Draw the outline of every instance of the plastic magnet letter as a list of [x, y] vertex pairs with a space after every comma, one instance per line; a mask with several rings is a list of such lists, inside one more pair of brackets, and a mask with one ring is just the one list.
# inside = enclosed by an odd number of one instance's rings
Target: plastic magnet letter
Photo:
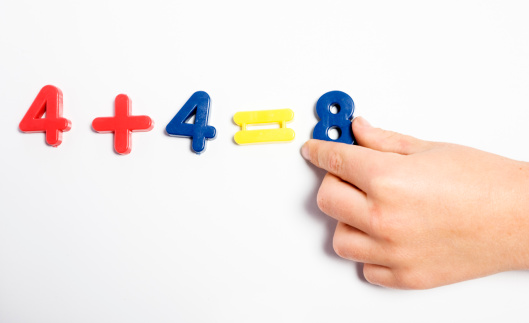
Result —
[[[321, 96], [317, 102], [316, 107], [316, 111], [320, 120], [313, 129], [313, 138], [315, 139], [338, 142], [350, 144], [354, 144], [355, 141], [351, 126], [354, 110], [354, 103], [351, 97], [346, 93], [339, 91], [331, 91]], [[329, 129], [336, 129], [339, 135], [337, 139], [331, 139], [329, 136]]]
[[[273, 142], [285, 142], [292, 141], [295, 137], [295, 132], [291, 129], [286, 127], [286, 123], [293, 120], [294, 114], [291, 109], [280, 109], [276, 110], [265, 110], [257, 111], [237, 112], [234, 116], [233, 121], [241, 127], [241, 131], [237, 132], [234, 137], [235, 142], [240, 145], [247, 144]], [[247, 125], [264, 124], [272, 124], [277, 122], [281, 128], [273, 129], [265, 129], [247, 130]]]
[[[194, 93], [168, 124], [166, 127], [166, 131], [170, 136], [191, 137], [192, 139], [192, 150], [198, 154], [202, 153], [206, 147], [206, 139], [214, 139], [216, 135], [216, 130], [213, 126], [209, 126], [208, 123], [210, 103], [210, 97], [205, 91], [199, 91]], [[193, 124], [187, 123], [187, 121], [195, 114], [195, 120]]]
[[100, 117], [93, 120], [92, 126], [95, 131], [105, 133], [114, 132], [114, 148], [117, 153], [122, 154], [129, 154], [131, 150], [131, 132], [142, 131], [149, 131], [153, 129], [154, 124], [150, 117], [146, 116], [131, 116], [131, 101], [127, 95], [123, 94], [119, 94], [115, 99], [115, 117]]
[[[56, 87], [51, 85], [47, 85], [42, 88], [19, 124], [19, 129], [23, 132], [46, 132], [46, 143], [57, 148], [62, 142], [62, 133], [71, 130], [71, 121], [62, 117], [63, 99], [62, 91]], [[44, 112], [47, 115], [43, 118]]]

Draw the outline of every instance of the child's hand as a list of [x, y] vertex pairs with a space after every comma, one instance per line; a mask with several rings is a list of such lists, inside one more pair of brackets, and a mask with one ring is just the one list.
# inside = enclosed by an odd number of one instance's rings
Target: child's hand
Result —
[[356, 118], [352, 124], [358, 146], [309, 139], [302, 149], [302, 155], [315, 165], [328, 171], [318, 192], [318, 205], [323, 212], [339, 221], [334, 236], [334, 250], [342, 257], [364, 263], [364, 275], [369, 282], [387, 287], [419, 289], [429, 288], [510, 270], [529, 269], [529, 164], [466, 147], [450, 144], [430, 142], [371, 127], [363, 118]]

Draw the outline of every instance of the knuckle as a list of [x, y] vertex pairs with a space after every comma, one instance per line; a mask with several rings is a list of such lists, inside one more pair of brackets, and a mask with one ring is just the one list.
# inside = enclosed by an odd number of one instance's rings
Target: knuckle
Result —
[[392, 242], [396, 234], [396, 230], [393, 224], [386, 218], [380, 215], [374, 215], [369, 218], [368, 224], [372, 233], [377, 237], [383, 241], [388, 243]]
[[379, 276], [377, 275], [376, 274], [376, 270], [375, 272], [374, 267], [368, 264], [364, 264], [363, 271], [364, 278], [370, 283], [376, 285], [380, 285], [380, 286], [384, 285], [384, 282], [381, 281]]
[[412, 269], [407, 269], [405, 270], [401, 270], [395, 275], [398, 288], [403, 289], [419, 290], [423, 289], [427, 289], [432, 287], [428, 280], [424, 279], [424, 276], [420, 274], [416, 271]]
[[344, 163], [343, 158], [339, 152], [333, 151], [329, 153], [328, 161], [328, 165], [329, 171], [335, 174], [341, 174], [343, 170]]
[[370, 182], [370, 186], [374, 193], [386, 199], [394, 194], [399, 192], [403, 187], [404, 183], [402, 181], [400, 173], [401, 169], [399, 166], [399, 160], [391, 160], [391, 167], [383, 169], [378, 168], [380, 169], [372, 174]]
[[329, 201], [329, 194], [328, 194], [326, 189], [322, 186], [321, 186], [318, 192], [317, 197], [317, 204], [319, 209], [323, 212], [327, 214], [330, 210], [330, 206], [331, 204]]
[[373, 203], [369, 203], [368, 208], [368, 225], [371, 233], [372, 232], [378, 232], [383, 231], [383, 216], [381, 208], [377, 205]]
[[394, 250], [397, 246], [396, 242], [402, 237], [404, 231], [405, 235], [405, 227], [399, 217], [390, 212], [383, 210], [379, 205], [370, 205], [368, 208], [368, 219], [367, 224], [369, 232], [383, 243], [385, 247], [393, 251], [389, 253], [393, 257], [400, 256], [400, 254], [396, 254]]
[[390, 176], [383, 174], [378, 174], [372, 177], [371, 184], [375, 191], [389, 192], [389, 191], [393, 190], [393, 186], [394, 184], [390, 177]]
[[388, 141], [393, 141], [399, 137], [399, 133], [393, 131], [385, 130], [385, 137], [384, 139]]
[[387, 141], [391, 138], [392, 134], [392, 132], [388, 130], [380, 129], [382, 128], [376, 128], [378, 129], [377, 136], [374, 136], [374, 141], [376, 146], [381, 148], [385, 148], [383, 147], [386, 146]]
[[333, 240], [333, 248], [336, 254], [342, 258], [359, 262], [365, 261], [368, 256], [365, 251], [362, 250], [362, 248], [356, 248], [352, 246], [339, 235], [335, 234]]
[[[364, 277], [369, 283], [380, 286], [391, 288], [395, 288], [395, 282], [392, 276], [385, 275], [383, 276], [381, 275], [379, 270], [377, 270], [377, 266], [375, 265], [368, 264], [364, 264], [363, 273]], [[389, 269], [391, 273], [392, 273], [392, 269]]]
[[346, 249], [341, 238], [340, 238], [338, 234], [335, 233], [334, 237], [333, 238], [333, 248], [336, 254], [341, 257], [344, 258], [346, 258], [346, 253], [345, 249]]
[[396, 148], [397, 153], [406, 153], [410, 151], [411, 145], [411, 140], [410, 138], [406, 136], [401, 135], [399, 136], [395, 136], [393, 139], [393, 143]]
[[386, 140], [390, 143], [392, 147], [394, 147], [395, 151], [399, 153], [404, 153], [408, 152], [411, 146], [411, 137], [403, 135], [399, 133], [391, 131], [388, 131], [386, 138]]
[[411, 143], [409, 139], [407, 138], [400, 137], [395, 140], [396, 151], [400, 153], [406, 153], [410, 151], [411, 147]]

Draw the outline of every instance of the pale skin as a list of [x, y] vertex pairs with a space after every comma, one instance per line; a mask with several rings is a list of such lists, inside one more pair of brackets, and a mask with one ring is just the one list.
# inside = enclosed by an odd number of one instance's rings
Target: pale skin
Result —
[[338, 220], [333, 240], [334, 251], [340, 256], [364, 264], [364, 277], [372, 284], [401, 289], [425, 289], [485, 276], [505, 271], [529, 269], [529, 164], [460, 145], [425, 141], [401, 134], [372, 127], [364, 118], [354, 118], [352, 126], [358, 146], [310, 139], [301, 149], [303, 157], [328, 172], [322, 182], [317, 198], [318, 207], [326, 214]]

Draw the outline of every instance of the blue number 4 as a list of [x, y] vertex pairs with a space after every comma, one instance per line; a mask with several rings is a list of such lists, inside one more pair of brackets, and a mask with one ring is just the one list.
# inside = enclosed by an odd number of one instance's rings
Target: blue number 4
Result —
[[[216, 130], [213, 126], [209, 126], [208, 122], [210, 103], [210, 97], [205, 91], [199, 91], [194, 93], [168, 124], [166, 127], [166, 131], [170, 136], [191, 137], [192, 139], [192, 147], [193, 151], [199, 154], [205, 150], [206, 143], [206, 139], [214, 139], [216, 135]], [[193, 124], [186, 122], [195, 114], [195, 120]]]

